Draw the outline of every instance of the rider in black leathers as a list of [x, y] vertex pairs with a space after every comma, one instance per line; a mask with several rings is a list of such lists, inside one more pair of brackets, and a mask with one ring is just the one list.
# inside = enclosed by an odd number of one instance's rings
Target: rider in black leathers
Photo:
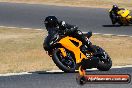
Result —
[[[55, 40], [53, 39], [57, 36], [56, 35], [60, 34], [58, 35], [66, 35], [74, 37], [80, 40], [80, 42], [81, 40], [83, 44], [86, 45], [87, 49], [92, 51], [93, 53], [94, 51], [94, 50], [91, 43], [87, 37], [85, 37], [83, 33], [79, 30], [78, 31], [78, 27], [76, 26], [65, 23], [65, 21], [58, 21], [58, 19], [54, 16], [50, 16], [46, 17], [44, 22], [45, 24], [45, 26], [48, 32], [48, 35], [46, 39], [45, 40], [44, 49], [46, 50], [50, 50], [50, 44]], [[83, 69], [87, 69], [85, 68], [86, 66], [84, 65], [87, 65], [87, 61], [88, 59], [84, 61], [83, 64], [83, 65], [80, 63], [82, 67], [80, 68]], [[90, 34], [92, 32], [89, 32], [89, 36]]]
[[76, 26], [65, 23], [65, 21], [58, 21], [58, 19], [54, 16], [50, 16], [46, 17], [44, 22], [45, 24], [45, 26], [48, 32], [48, 35], [46, 40], [48, 45], [45, 47], [43, 48], [46, 49], [50, 49], [50, 43], [54, 40], [54, 36], [55, 38], [57, 34], [64, 35], [66, 35], [74, 37], [78, 39], [84, 43], [82, 44], [84, 44], [88, 47], [90, 47], [91, 42], [90, 44], [90, 42], [83, 34], [80, 30], [79, 31], [77, 26]]

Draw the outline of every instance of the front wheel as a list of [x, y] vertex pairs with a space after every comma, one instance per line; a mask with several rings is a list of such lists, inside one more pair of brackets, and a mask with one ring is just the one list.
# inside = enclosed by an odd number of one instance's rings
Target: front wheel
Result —
[[65, 57], [64, 58], [60, 50], [59, 49], [55, 49], [53, 52], [53, 54], [52, 58], [54, 62], [58, 68], [65, 72], [75, 72], [76, 67], [76, 63], [70, 52], [67, 52], [68, 55]]

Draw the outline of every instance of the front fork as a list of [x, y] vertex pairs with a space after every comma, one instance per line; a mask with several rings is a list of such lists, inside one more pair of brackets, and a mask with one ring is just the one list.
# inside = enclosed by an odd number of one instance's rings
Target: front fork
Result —
[[[82, 65], [80, 65], [79, 68], [79, 75], [81, 76], [85, 76], [86, 72], [85, 73], [85, 69], [82, 68]], [[59, 49], [61, 52], [64, 58], [65, 57], [67, 56], [66, 53], [66, 52], [64, 48], [59, 48]]]
[[59, 48], [59, 49], [61, 52], [64, 58], [65, 57], [67, 56], [66, 53], [66, 52], [64, 48]]
[[[79, 66], [79, 70], [78, 68], [79, 72], [80, 77], [81, 76], [85, 76], [86, 74], [85, 70], [87, 70], [83, 68], [85, 67], [82, 67], [81, 63]], [[59, 48], [59, 49], [61, 52], [64, 58], [65, 57], [67, 56], [66, 51], [64, 48]], [[90, 56], [87, 57], [90, 58], [92, 54], [92, 52]]]

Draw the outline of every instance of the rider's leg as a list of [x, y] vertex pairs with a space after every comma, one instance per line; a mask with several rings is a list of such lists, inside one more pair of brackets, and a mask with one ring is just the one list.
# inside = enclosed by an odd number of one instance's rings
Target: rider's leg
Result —
[[92, 45], [92, 44], [88, 38], [81, 32], [80, 31], [76, 31], [75, 35], [74, 33], [74, 37], [75, 37], [81, 41], [82, 41], [83, 45], [86, 45], [88, 50], [88, 48], [93, 51], [94, 51], [91, 45]]

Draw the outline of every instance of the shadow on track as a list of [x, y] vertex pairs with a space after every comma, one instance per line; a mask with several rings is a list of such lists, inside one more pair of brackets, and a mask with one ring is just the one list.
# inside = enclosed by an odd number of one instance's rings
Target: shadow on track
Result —
[[[65, 74], [66, 72], [61, 71], [63, 72], [59, 72], [47, 71], [36, 71], [34, 72], [30, 72], [28, 73], [37, 74]], [[87, 70], [89, 71], [85, 71], [88, 72], [94, 72], [91, 70]], [[74, 71], [76, 72], [72, 72], [74, 73], [78, 73], [78, 71]], [[71, 72], [71, 74], [72, 74], [72, 73]]]
[[[122, 68], [113, 68], [108, 71], [104, 71], [94, 70], [89, 70], [91, 69], [86, 70], [86, 73], [91, 74], [131, 74], [132, 72], [132, 67], [124, 67]], [[41, 75], [48, 74], [75, 74], [79, 72], [77, 71], [73, 73], [66, 73], [62, 71], [60, 72], [61, 71], [56, 72], [58, 71], [33, 71], [35, 72], [30, 72], [28, 73]]]
[[29, 72], [29, 73], [36, 74], [64, 74], [66, 72], [53, 72], [41, 71], [37, 71], [33, 72]]
[[104, 27], [121, 27], [121, 25], [101, 25]]
[[102, 27], [127, 27], [132, 26], [132, 25], [121, 25], [123, 26], [119, 25], [102, 25]]

